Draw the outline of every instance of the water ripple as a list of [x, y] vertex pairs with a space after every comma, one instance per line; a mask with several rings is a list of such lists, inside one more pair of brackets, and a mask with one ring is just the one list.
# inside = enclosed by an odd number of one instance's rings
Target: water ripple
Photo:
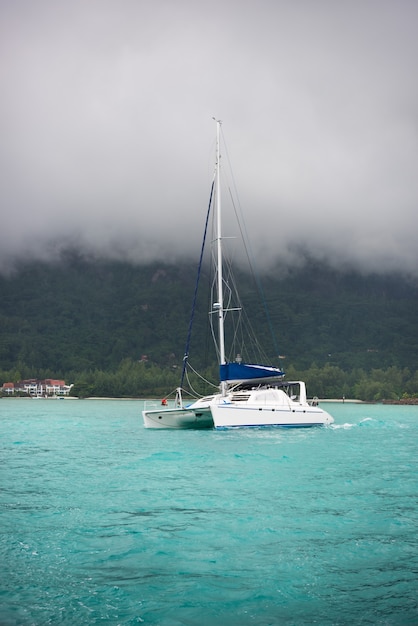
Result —
[[122, 624], [146, 624], [158, 626], [231, 626], [375, 624], [399, 626], [418, 623], [417, 579], [418, 561], [416, 530], [418, 524], [416, 455], [418, 408], [341, 404], [329, 407], [337, 422], [330, 427], [305, 431], [262, 430], [162, 432], [144, 431], [140, 418], [141, 402], [87, 402], [33, 403], [6, 401], [0, 401], [2, 484], [0, 499], [3, 531], [0, 544], [2, 595], [1, 626]]

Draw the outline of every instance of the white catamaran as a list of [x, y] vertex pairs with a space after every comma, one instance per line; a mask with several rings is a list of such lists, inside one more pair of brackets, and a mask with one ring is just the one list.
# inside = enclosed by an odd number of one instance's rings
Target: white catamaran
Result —
[[229, 307], [224, 304], [224, 288], [221, 209], [220, 121], [216, 120], [217, 127], [216, 142], [215, 190], [216, 228], [215, 242], [216, 250], [216, 300], [212, 306], [211, 315], [217, 317], [218, 348], [220, 371], [220, 385], [217, 393], [199, 399], [188, 406], [184, 406], [180, 387], [177, 391], [175, 408], [145, 408], [143, 415], [145, 428], [168, 428], [183, 429], [251, 427], [273, 426], [290, 427], [306, 427], [327, 425], [333, 423], [333, 417], [319, 407], [317, 402], [308, 402], [305, 383], [301, 381], [284, 381], [284, 373], [280, 368], [268, 366], [244, 363], [239, 356], [234, 362], [228, 362], [226, 357], [224, 320]]

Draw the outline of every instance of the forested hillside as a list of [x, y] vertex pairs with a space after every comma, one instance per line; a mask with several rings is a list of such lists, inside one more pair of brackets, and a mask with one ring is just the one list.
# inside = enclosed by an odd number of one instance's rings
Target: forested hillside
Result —
[[[46, 375], [61, 376], [68, 379], [98, 371], [103, 374], [117, 370], [129, 358], [132, 363], [145, 362], [148, 367], [168, 369], [172, 372], [181, 366], [191, 308], [196, 268], [187, 264], [134, 266], [124, 262], [89, 261], [72, 254], [55, 265], [38, 263], [21, 267], [9, 276], [0, 277], [0, 372], [2, 379]], [[302, 269], [289, 272], [280, 268], [260, 278], [270, 318], [266, 318], [264, 307], [259, 305], [252, 277], [242, 274], [239, 278], [242, 298], [254, 325], [260, 329], [266, 350], [274, 360], [277, 356], [270, 339], [269, 324], [275, 329], [279, 354], [286, 358], [280, 363], [285, 369], [306, 370], [311, 367], [335, 367], [347, 372], [360, 367], [366, 372], [378, 368], [408, 368], [412, 374], [417, 370], [418, 352], [418, 283], [398, 276], [364, 276], [353, 273], [340, 273], [324, 266], [309, 264]], [[203, 287], [199, 294], [192, 346], [193, 362], [200, 367], [212, 367], [215, 360], [210, 338], [206, 333], [207, 295]]]

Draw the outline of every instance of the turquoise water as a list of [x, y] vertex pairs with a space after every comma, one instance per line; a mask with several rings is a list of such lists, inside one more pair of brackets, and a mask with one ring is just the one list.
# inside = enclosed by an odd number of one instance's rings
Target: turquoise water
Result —
[[122, 625], [197, 626], [394, 624], [418, 624], [418, 484], [417, 471], [418, 407], [327, 404], [337, 423], [329, 428], [301, 430], [261, 429], [226, 431], [155, 431], [143, 429], [140, 401], [68, 401], [0, 400], [1, 466], [1, 625]]

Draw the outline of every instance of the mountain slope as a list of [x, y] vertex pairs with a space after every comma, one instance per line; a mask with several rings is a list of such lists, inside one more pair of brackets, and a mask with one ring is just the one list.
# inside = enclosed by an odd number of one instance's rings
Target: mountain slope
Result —
[[[136, 267], [122, 262], [87, 261], [73, 253], [54, 266], [40, 263], [22, 267], [9, 277], [0, 277], [0, 369], [4, 371], [23, 366], [59, 373], [99, 368], [105, 370], [115, 368], [125, 357], [137, 361], [144, 358], [161, 365], [180, 365], [182, 360], [197, 269], [183, 263], [175, 266], [162, 263]], [[354, 273], [341, 273], [324, 266], [310, 263], [302, 269], [284, 273], [280, 269], [261, 278], [272, 327], [276, 330], [279, 353], [287, 358], [283, 364], [305, 369], [314, 362], [318, 365], [330, 363], [347, 370], [357, 367], [368, 369], [394, 366], [416, 370], [418, 350], [418, 284], [399, 276], [364, 276]], [[254, 325], [258, 327], [267, 352], [275, 359], [277, 355], [270, 338], [269, 322], [258, 302], [251, 277], [241, 273], [239, 280], [243, 300]], [[193, 337], [192, 353], [199, 365], [213, 363], [216, 359], [206, 332], [207, 295], [203, 287], [199, 294]]]

